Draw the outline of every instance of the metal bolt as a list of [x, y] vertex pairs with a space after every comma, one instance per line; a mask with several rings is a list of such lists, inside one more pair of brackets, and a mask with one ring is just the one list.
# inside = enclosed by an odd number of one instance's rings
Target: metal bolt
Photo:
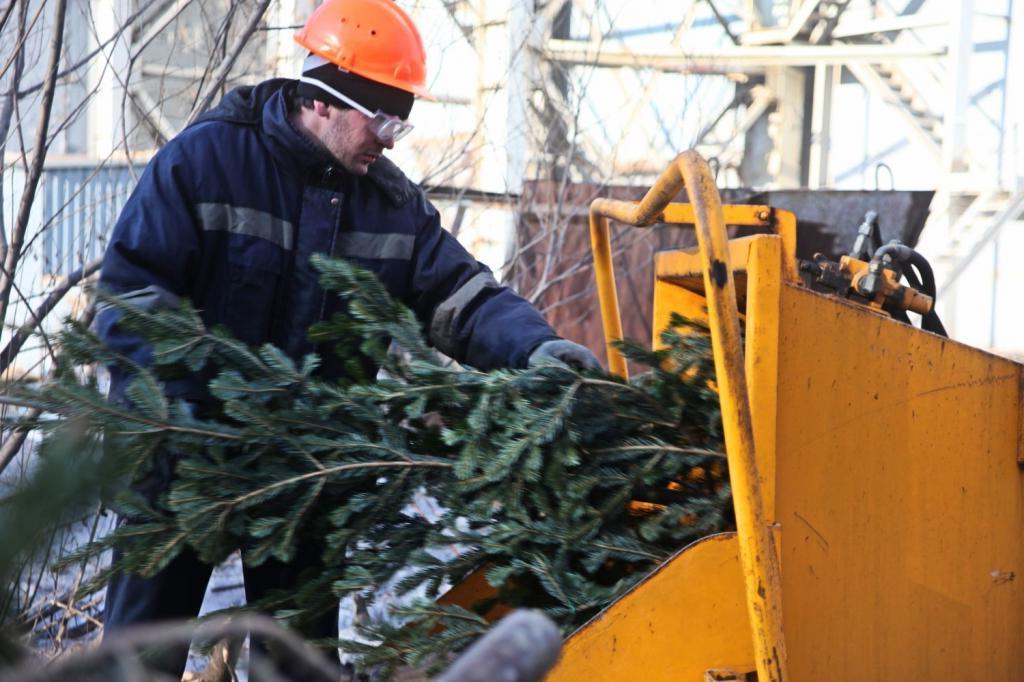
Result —
[[756, 215], [757, 219], [762, 221], [766, 221], [769, 219], [770, 215], [769, 211], [765, 210], [760, 210]]

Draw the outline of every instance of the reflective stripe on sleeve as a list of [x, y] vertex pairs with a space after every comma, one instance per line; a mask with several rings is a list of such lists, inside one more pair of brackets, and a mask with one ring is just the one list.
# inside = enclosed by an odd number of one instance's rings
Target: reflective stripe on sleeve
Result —
[[212, 203], [201, 203], [196, 205], [200, 222], [204, 231], [223, 231], [262, 238], [273, 243], [285, 250], [292, 250], [294, 239], [294, 227], [291, 223], [266, 212], [255, 209], [224, 204]]
[[457, 331], [455, 324], [459, 316], [469, 303], [484, 289], [500, 287], [490, 271], [484, 270], [470, 279], [440, 304], [436, 308], [430, 324], [429, 337], [434, 346], [443, 352], [450, 355], [455, 346]]
[[335, 257], [355, 257], [369, 259], [388, 259], [411, 260], [415, 244], [415, 236], [411, 234], [390, 233], [344, 232], [338, 236], [334, 251]]

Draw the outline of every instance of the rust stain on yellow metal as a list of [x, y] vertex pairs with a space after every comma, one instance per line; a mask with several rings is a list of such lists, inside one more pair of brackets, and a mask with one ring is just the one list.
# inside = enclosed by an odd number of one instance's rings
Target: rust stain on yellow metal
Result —
[[559, 663], [546, 679], [550, 682], [611, 680], [655, 682], [687, 680], [700, 681], [708, 668], [751, 669], [754, 656], [750, 627], [743, 595], [743, 579], [735, 534], [722, 534], [703, 539], [686, 549], [566, 641]]
[[[706, 161], [692, 150], [679, 155], [638, 203], [601, 199], [592, 201], [590, 213], [592, 244], [595, 254], [595, 272], [608, 342], [622, 337], [608, 237], [608, 216], [635, 226], [651, 225], [663, 219], [666, 206], [685, 187], [690, 198], [701, 260], [723, 423], [748, 612], [752, 628], [757, 672], [763, 682], [776, 682], [786, 679], [787, 659], [782, 624], [779, 563], [764, 512], [745, 375], [734, 278], [730, 258], [725, 219], [718, 192]], [[625, 361], [609, 346], [609, 360], [612, 370], [626, 377]]]

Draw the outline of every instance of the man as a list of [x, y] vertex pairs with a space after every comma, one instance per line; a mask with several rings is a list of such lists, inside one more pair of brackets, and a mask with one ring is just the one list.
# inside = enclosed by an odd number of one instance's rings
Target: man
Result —
[[[214, 109], [171, 141], [153, 158], [115, 226], [101, 274], [101, 287], [145, 308], [173, 305], [183, 296], [192, 300], [207, 325], [223, 324], [248, 344], [274, 343], [296, 359], [315, 349], [305, 334], [311, 324], [329, 317], [344, 304], [320, 288], [309, 257], [316, 252], [349, 259], [375, 272], [392, 295], [414, 309], [434, 346], [461, 362], [480, 368], [517, 367], [548, 361], [595, 369], [599, 363], [586, 348], [559, 338], [536, 310], [508, 288], [503, 287], [440, 226], [438, 213], [422, 191], [382, 154], [412, 129], [408, 119], [416, 95], [425, 96], [425, 55], [419, 35], [410, 18], [390, 0], [325, 0], [295, 38], [310, 51], [299, 80], [276, 79], [233, 91]], [[211, 569], [186, 552], [155, 577], [121, 576], [110, 582], [105, 625], [109, 634], [141, 622], [195, 616]], [[287, 566], [272, 561], [246, 573], [247, 596], [253, 601], [268, 590], [296, 585], [304, 562], [301, 556]], [[98, 318], [100, 334], [110, 346], [142, 364], [151, 361], [149, 347], [117, 327], [117, 311], [106, 310]], [[206, 374], [167, 382], [168, 396], [190, 402], [201, 414], [209, 400]], [[169, 481], [174, 463], [167, 456], [154, 480], [141, 482], [141, 490], [154, 501]], [[340, 375], [343, 359], [323, 346], [321, 374], [329, 378]], [[112, 367], [111, 397], [122, 401], [129, 377]], [[173, 651], [159, 663], [167, 671], [181, 673], [183, 651]], [[306, 634], [330, 637], [337, 618], [325, 620]]]

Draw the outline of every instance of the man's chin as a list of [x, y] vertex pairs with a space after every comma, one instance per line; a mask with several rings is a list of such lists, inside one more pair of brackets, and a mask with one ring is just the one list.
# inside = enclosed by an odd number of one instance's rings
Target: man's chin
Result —
[[347, 171], [354, 175], [363, 175], [367, 174], [370, 166], [376, 162], [379, 157], [369, 157], [366, 155], [362, 155], [348, 162], [343, 164]]
[[368, 174], [370, 163], [357, 161], [357, 162], [344, 163], [342, 164], [346, 171], [353, 175], [359, 176]]

